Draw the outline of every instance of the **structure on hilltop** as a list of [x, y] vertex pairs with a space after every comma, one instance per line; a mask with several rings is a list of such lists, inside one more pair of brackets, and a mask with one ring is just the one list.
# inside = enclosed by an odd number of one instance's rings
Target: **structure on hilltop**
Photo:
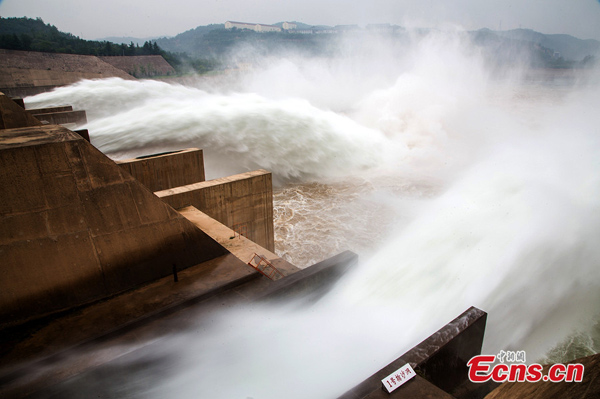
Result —
[[296, 25], [292, 23], [285, 22], [283, 28], [273, 25], [268, 25], [255, 23], [251, 23], [231, 21], [225, 21], [225, 29], [234, 29], [232, 28], [251, 30], [261, 33], [270, 32], [281, 32], [282, 30], [286, 30], [295, 29]]

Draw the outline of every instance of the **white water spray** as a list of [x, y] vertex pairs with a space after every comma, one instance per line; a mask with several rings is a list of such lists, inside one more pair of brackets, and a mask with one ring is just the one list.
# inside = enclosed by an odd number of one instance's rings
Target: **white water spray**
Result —
[[[155, 82], [131, 82], [114, 78], [104, 81], [86, 81], [36, 97], [32, 104], [49, 104], [70, 101], [78, 107], [93, 109], [87, 129], [91, 132], [93, 144], [110, 156], [117, 158], [131, 157], [156, 152], [197, 146], [203, 149], [209, 161], [206, 170], [214, 175], [214, 169], [240, 172], [260, 168], [269, 169], [279, 178], [343, 176], [350, 170], [356, 172], [380, 164], [390, 153], [390, 144], [379, 131], [361, 126], [347, 117], [315, 108], [307, 100], [293, 99], [273, 101], [256, 94], [244, 93], [226, 95], [210, 94], [201, 90]], [[393, 155], [402, 155], [402, 146], [394, 145]], [[94, 93], [94, 104], [90, 104], [88, 93]]]
[[[398, 356], [473, 304], [490, 313], [484, 350], [491, 353], [503, 349], [526, 350], [532, 361], [573, 331], [584, 330], [597, 319], [600, 287], [598, 237], [600, 230], [600, 172], [597, 110], [600, 104], [595, 92], [581, 89], [550, 103], [524, 101], [512, 87], [491, 88], [479, 61], [454, 40], [440, 42], [431, 39], [410, 52], [412, 59], [389, 87], [381, 87], [384, 78], [348, 92], [341, 115], [316, 106], [314, 87], [292, 89], [305, 99], [287, 98], [271, 86], [258, 93], [218, 94], [155, 82], [88, 81], [27, 100], [39, 106], [68, 102], [91, 111], [89, 129], [95, 145], [115, 156], [196, 146], [242, 168], [258, 166], [270, 169], [281, 178], [300, 177], [327, 187], [346, 187], [360, 171], [361, 181], [350, 195], [345, 189], [324, 189], [314, 196], [297, 184], [294, 196], [278, 200], [302, 204], [305, 218], [333, 202], [327, 196], [337, 192], [354, 200], [354, 206], [337, 205], [334, 219], [305, 224], [304, 231], [294, 231], [294, 204], [282, 210], [289, 240], [302, 243], [304, 237], [322, 237], [321, 247], [333, 236], [336, 250], [343, 249], [338, 238], [348, 235], [348, 242], [376, 232], [388, 242], [371, 243], [368, 253], [376, 252], [319, 303], [303, 309], [249, 307], [228, 312], [210, 327], [200, 321], [201, 334], [189, 332], [165, 341], [163, 351], [178, 354], [179, 360], [166, 380], [147, 388], [146, 394], [153, 396], [232, 398], [335, 397]], [[284, 68], [287, 74], [315, 73], [314, 63], [308, 67]], [[376, 212], [389, 223], [383, 226], [369, 218], [351, 216]], [[266, 85], [265, 75], [282, 70], [280, 65], [256, 75]], [[518, 87], [519, 93], [539, 90], [548, 93], [545, 87]], [[518, 103], [528, 106], [524, 114]]]

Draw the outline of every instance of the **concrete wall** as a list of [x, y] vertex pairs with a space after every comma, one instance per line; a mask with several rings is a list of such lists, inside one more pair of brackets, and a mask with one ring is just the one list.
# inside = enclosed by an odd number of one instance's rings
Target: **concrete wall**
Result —
[[0, 252], [0, 328], [53, 312], [97, 300], [170, 274], [173, 262], [181, 269], [227, 254], [225, 249], [154, 195], [130, 175], [76, 134], [60, 126], [42, 126], [33, 128], [0, 130]]
[[201, 149], [191, 148], [176, 152], [132, 159], [116, 162], [119, 166], [130, 174], [152, 191], [159, 191], [205, 181], [205, 174], [203, 157], [203, 153]]
[[[74, 111], [72, 106], [66, 105], [62, 106], [33, 109], [26, 109], [25, 112], [33, 116], [43, 124], [53, 124], [81, 126], [87, 123], [87, 118], [85, 110], [78, 110]], [[88, 142], [89, 140], [89, 134], [88, 136]]]
[[135, 77], [146, 77], [177, 74], [175, 70], [161, 55], [146, 55], [144, 56], [104, 56], [98, 57], [103, 61], [108, 63], [122, 70]]
[[59, 112], [43, 113], [35, 114], [35, 118], [44, 124], [69, 125], [79, 126], [83, 125], [87, 123], [87, 118], [85, 110], [78, 110], [76, 111], [69, 111]]
[[[481, 353], [487, 317], [486, 313], [472, 306], [460, 315], [397, 359], [342, 395], [338, 399], [439, 398], [450, 398], [464, 399], [481, 398], [494, 387], [487, 384], [469, 384], [466, 364], [472, 357]], [[391, 393], [387, 392], [380, 381], [407, 363], [410, 363], [418, 375]]]
[[31, 115], [44, 114], [48, 113], [61, 112], [73, 111], [73, 107], [70, 105], [65, 105], [63, 106], [62, 106], [42, 108], [26, 109], [25, 111]]
[[6, 129], [30, 126], [37, 126], [41, 125], [41, 122], [32, 116], [25, 112], [25, 110], [7, 96], [0, 92], [0, 129]]
[[270, 251], [274, 252], [273, 209], [272, 174], [265, 170], [257, 170], [227, 177], [156, 192], [157, 196], [176, 209], [188, 206], [193, 206], [215, 219], [234, 230], [243, 230], [245, 236]]
[[94, 56], [7, 50], [0, 49], [0, 91], [12, 97], [24, 97], [50, 90], [55, 87], [72, 84], [83, 79], [97, 79], [113, 77], [119, 77], [123, 79], [135, 79], [134, 77]]

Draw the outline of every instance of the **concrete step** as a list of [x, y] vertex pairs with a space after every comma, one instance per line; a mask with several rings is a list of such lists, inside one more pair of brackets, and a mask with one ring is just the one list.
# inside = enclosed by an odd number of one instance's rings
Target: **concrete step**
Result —
[[248, 239], [242, 235], [238, 234], [233, 230], [202, 212], [193, 206], [189, 206], [184, 208], [178, 209], [178, 212], [224, 247], [244, 263], [250, 262], [255, 254], [263, 255], [271, 264], [285, 276], [298, 272], [300, 269], [274, 253]]

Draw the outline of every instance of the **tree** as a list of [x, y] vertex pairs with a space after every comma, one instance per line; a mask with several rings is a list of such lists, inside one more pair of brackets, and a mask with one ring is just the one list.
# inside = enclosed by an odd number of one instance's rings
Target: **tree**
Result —
[[25, 50], [31, 50], [31, 46], [33, 41], [33, 39], [30, 35], [26, 34], [21, 34], [20, 39], [22, 45], [22, 49]]
[[22, 50], [22, 45], [21, 41], [18, 36], [14, 33], [11, 35], [3, 35], [3, 47], [7, 49], [16, 50]]
[[144, 55], [148, 55], [152, 54], [152, 46], [150, 42], [148, 41], [147, 41], [143, 44], [142, 53]]
[[103, 51], [104, 55], [109, 56], [114, 55], [113, 52], [112, 45], [110, 42], [106, 41], [104, 45], [104, 49]]

